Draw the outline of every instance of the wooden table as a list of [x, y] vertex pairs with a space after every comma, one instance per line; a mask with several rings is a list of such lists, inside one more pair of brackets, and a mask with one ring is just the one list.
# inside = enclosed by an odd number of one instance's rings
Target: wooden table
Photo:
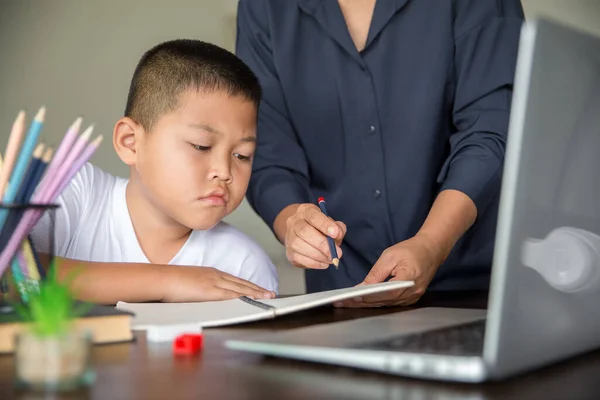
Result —
[[[245, 335], [396, 312], [406, 310], [401, 308], [370, 310], [335, 309], [330, 306], [262, 322], [221, 329], [205, 329], [205, 349], [201, 355], [188, 358], [173, 358], [170, 345], [147, 343], [143, 334], [137, 335], [134, 343], [94, 346], [93, 363], [97, 377], [93, 386], [86, 390], [60, 397], [42, 397], [13, 389], [14, 375], [14, 360], [12, 356], [0, 356], [0, 400], [19, 399], [54, 398], [111, 400], [116, 399], [327, 399], [333, 398], [354, 399], [470, 399], [600, 399], [600, 351], [502, 382], [477, 385], [443, 383], [404, 378], [341, 367], [267, 357], [229, 350], [222, 345], [224, 340]], [[487, 299], [485, 293], [454, 294], [427, 294], [417, 306], [437, 306], [485, 308]]]

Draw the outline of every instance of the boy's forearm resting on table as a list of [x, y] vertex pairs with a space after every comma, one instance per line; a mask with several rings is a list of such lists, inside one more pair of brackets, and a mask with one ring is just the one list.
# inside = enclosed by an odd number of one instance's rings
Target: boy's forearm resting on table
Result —
[[134, 263], [103, 263], [85, 262], [77, 260], [55, 257], [55, 265], [57, 269], [57, 276], [59, 280], [67, 279], [75, 272], [75, 278], [72, 283], [76, 299], [103, 304], [115, 304], [119, 301], [135, 302], [156, 301], [161, 301], [164, 296], [166, 282], [162, 277], [165, 266], [152, 264]]

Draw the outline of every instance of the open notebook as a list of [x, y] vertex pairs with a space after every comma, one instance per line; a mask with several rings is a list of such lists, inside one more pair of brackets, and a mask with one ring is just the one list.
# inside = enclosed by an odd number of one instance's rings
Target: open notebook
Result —
[[163, 325], [198, 324], [203, 327], [213, 327], [237, 324], [274, 318], [278, 316], [292, 313], [332, 303], [346, 299], [410, 287], [414, 285], [414, 281], [396, 281], [334, 290], [283, 298], [254, 300], [244, 297], [223, 301], [195, 303], [134, 303], [118, 302], [116, 307], [136, 314], [131, 323], [132, 330], [144, 330], [151, 326]]

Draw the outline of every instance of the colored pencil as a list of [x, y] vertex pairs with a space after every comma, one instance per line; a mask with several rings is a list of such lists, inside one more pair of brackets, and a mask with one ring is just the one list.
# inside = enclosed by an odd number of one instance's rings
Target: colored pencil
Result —
[[[23, 244], [23, 250], [28, 263], [29, 277], [36, 281], [45, 277], [45, 271], [37, 254], [34, 248], [32, 239], [29, 236]], [[53, 148], [47, 148], [44, 153], [27, 188], [27, 190], [22, 199], [23, 204], [28, 204], [30, 199], [46, 170], [47, 166], [52, 159], [53, 153]]]
[[35, 263], [38, 269], [38, 273], [40, 277], [40, 279], [44, 279], [46, 275], [46, 272], [37, 253], [34, 248], [33, 243], [33, 242], [30, 235], [28, 238], [28, 243], [32, 250], [35, 261]]
[[3, 198], [7, 183], [11, 175], [15, 162], [17, 158], [23, 137], [24, 131], [25, 115], [25, 111], [20, 111], [16, 119], [13, 124], [4, 156], [5, 158], [3, 167], [0, 173], [0, 200]]
[[53, 159], [54, 152], [52, 148], [47, 148], [42, 157], [28, 187], [23, 200], [24, 203], [29, 203], [30, 200], [36, 189], [39, 184], [41, 184], [42, 178], [46, 172], [49, 164]]
[[[24, 242], [22, 247], [19, 251], [18, 256], [13, 258], [11, 266], [13, 277], [17, 285], [22, 285], [24, 277], [29, 277], [35, 279], [39, 279], [39, 275], [33, 254], [33, 251], [29, 242]], [[15, 204], [22, 204], [26, 203], [25, 197], [28, 190], [33, 184], [33, 180], [42, 158], [45, 145], [41, 142], [35, 149], [31, 160], [15, 199]], [[18, 223], [22, 213], [18, 210], [12, 210], [7, 217], [4, 229], [8, 230], [6, 234], [9, 235], [11, 231]], [[25, 265], [21, 265], [24, 259]]]
[[45, 145], [43, 143], [39, 143], [33, 153], [33, 155], [23, 179], [15, 197], [14, 202], [17, 204], [24, 204], [25, 197], [34, 177], [43, 157]]
[[13, 279], [15, 280], [17, 289], [21, 297], [25, 301], [27, 301], [27, 294], [24, 286], [25, 278], [22, 271], [20, 267], [24, 265], [25, 261], [22, 252], [20, 252], [12, 259], [12, 269]]
[[[8, 204], [14, 202], [18, 189], [20, 186], [31, 158], [31, 156], [39, 136], [45, 117], [45, 107], [42, 107], [36, 115], [25, 138], [14, 168], [10, 177], [7, 188], [2, 199], [3, 203]], [[0, 211], [0, 229], [2, 229], [6, 220], [8, 212], [5, 208]]]
[[50, 177], [52, 177], [57, 169], [63, 162], [68, 153], [71, 149], [76, 139], [80, 129], [82, 122], [82, 118], [79, 116], [69, 128], [63, 138], [51, 162], [47, 168], [47, 172], [46, 176], [40, 184], [42, 188], [45, 184], [45, 181]]
[[[329, 245], [330, 252], [332, 259], [332, 263], [335, 267], [337, 269], [339, 265], [339, 260], [334, 240], [331, 237], [327, 236], [327, 240]], [[320, 209], [321, 209], [322, 213], [329, 217], [326, 207], [325, 199], [321, 196], [318, 200], [318, 204]]]
[[13, 202], [17, 191], [20, 186], [27, 167], [30, 161], [31, 156], [38, 140], [45, 117], [45, 107], [42, 107], [38, 112], [32, 122], [24, 140], [23, 144], [10, 178], [6, 192], [4, 194], [3, 201], [6, 203]]
[[34, 251], [28, 240], [23, 240], [22, 251], [26, 262], [27, 272], [27, 276], [32, 279], [36, 280], [40, 279], [38, 268], [36, 265], [36, 259], [34, 256]]
[[90, 143], [73, 165], [64, 179], [62, 179], [61, 183], [58, 189], [54, 194], [54, 198], [58, 197], [66, 188], [70, 183], [72, 179], [95, 152], [100, 145], [103, 139], [103, 135], [99, 135], [95, 140]]
[[53, 195], [57, 190], [64, 179], [69, 170], [73, 164], [81, 155], [87, 145], [93, 131], [93, 125], [86, 129], [82, 135], [77, 139], [72, 148], [60, 166], [54, 171], [53, 176], [49, 176], [44, 182], [44, 184], [35, 195], [33, 201], [42, 204], [48, 204]]
[[35, 260], [32, 249], [26, 240], [18, 251], [16, 256], [12, 258], [11, 267], [13, 277], [18, 287], [24, 287], [28, 278], [33, 279], [39, 279], [38, 269], [35, 264]]

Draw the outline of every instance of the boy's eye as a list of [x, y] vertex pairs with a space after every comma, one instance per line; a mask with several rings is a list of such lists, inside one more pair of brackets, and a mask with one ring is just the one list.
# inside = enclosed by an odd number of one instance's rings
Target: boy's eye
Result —
[[199, 151], [208, 151], [212, 148], [210, 147], [198, 145], [192, 144], [190, 145], [195, 149]]
[[251, 157], [249, 156], [245, 156], [241, 154], [237, 153], [234, 153], [234, 157], [235, 157], [242, 161], [250, 161], [251, 159]]

